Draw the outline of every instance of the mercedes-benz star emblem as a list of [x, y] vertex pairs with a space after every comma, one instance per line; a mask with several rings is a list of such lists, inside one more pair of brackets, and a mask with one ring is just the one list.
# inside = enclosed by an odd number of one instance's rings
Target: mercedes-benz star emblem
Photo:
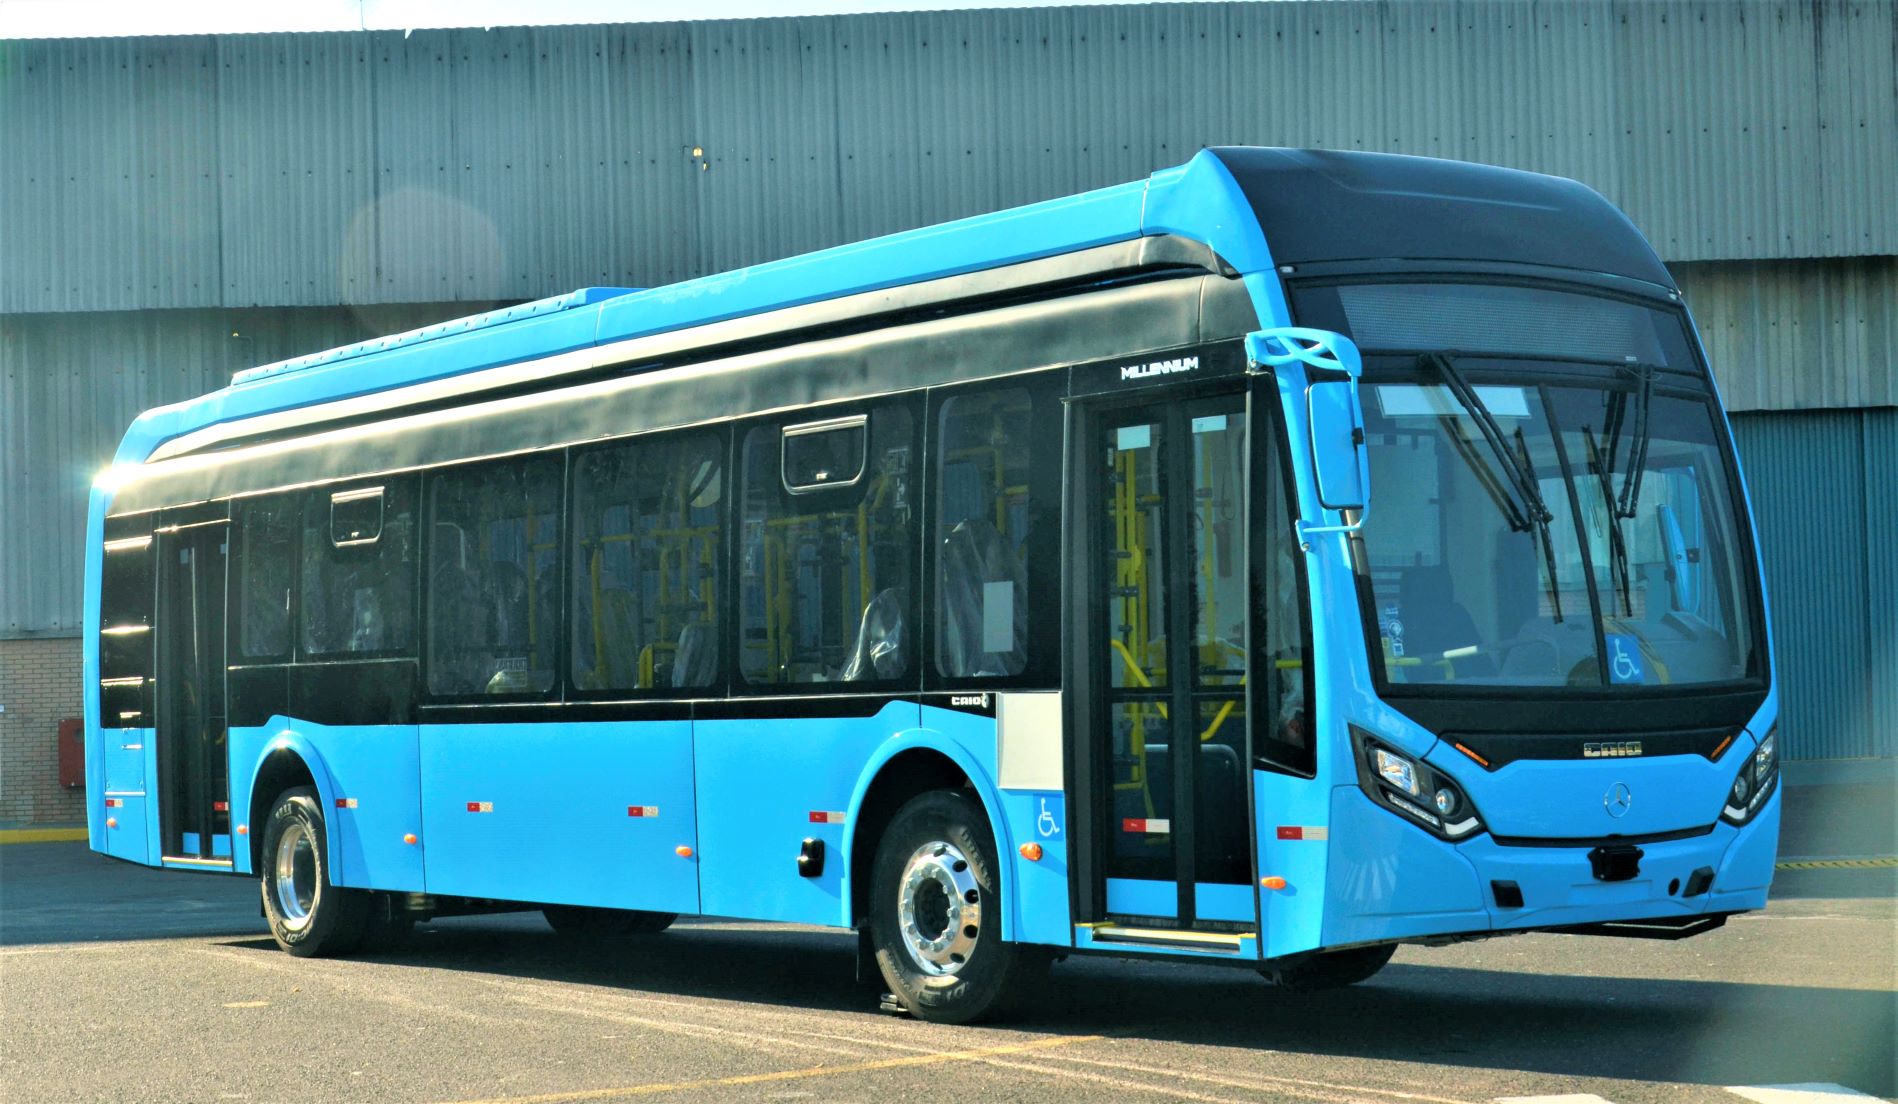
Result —
[[1622, 817], [1630, 810], [1632, 803], [1632, 791], [1626, 783], [1617, 782], [1604, 794], [1604, 807], [1610, 816], [1618, 819]]

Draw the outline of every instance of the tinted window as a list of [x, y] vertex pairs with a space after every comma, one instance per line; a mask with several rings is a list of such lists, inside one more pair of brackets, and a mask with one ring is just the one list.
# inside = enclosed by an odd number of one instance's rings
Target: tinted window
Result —
[[783, 426], [771, 425], [751, 429], [743, 443], [744, 490], [741, 537], [741, 667], [747, 680], [760, 684], [876, 682], [900, 679], [911, 669], [910, 578], [916, 553], [912, 481], [913, 429], [908, 411], [888, 406], [871, 414], [863, 472], [853, 485], [788, 494], [783, 470]]
[[436, 475], [430, 484], [430, 513], [428, 687], [437, 695], [542, 693], [552, 685], [559, 628], [558, 518], [563, 462], [558, 455], [483, 464]]
[[385, 487], [380, 534], [372, 540], [339, 545], [332, 541], [331, 516], [332, 490], [319, 490], [305, 495], [302, 552], [300, 647], [312, 656], [404, 652], [414, 647], [415, 506], [412, 481], [404, 481]]
[[575, 457], [574, 499], [572, 678], [582, 690], [659, 690], [705, 688], [718, 681], [719, 565], [723, 554], [723, 455], [719, 436], [706, 434], [588, 451]]
[[1031, 398], [1025, 389], [1011, 388], [990, 393], [952, 397], [940, 409], [936, 435], [937, 670], [952, 678], [1017, 675], [1028, 664], [1028, 547], [1031, 517]]
[[783, 481], [786, 489], [797, 492], [854, 484], [862, 475], [866, 457], [867, 426], [864, 417], [858, 416], [787, 427], [782, 431]]
[[291, 601], [302, 496], [284, 496], [242, 502], [237, 512], [237, 588], [232, 601], [238, 622], [238, 653], [243, 659], [262, 660], [287, 658], [291, 648]]

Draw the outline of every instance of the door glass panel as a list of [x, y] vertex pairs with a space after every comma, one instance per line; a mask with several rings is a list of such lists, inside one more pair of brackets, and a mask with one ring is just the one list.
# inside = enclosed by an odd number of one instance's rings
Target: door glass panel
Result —
[[1246, 645], [1245, 433], [1242, 413], [1214, 410], [1189, 413], [1193, 491], [1186, 533], [1193, 591], [1193, 635], [1190, 642], [1198, 756], [1195, 778], [1196, 819], [1194, 876], [1198, 882], [1250, 882], [1244, 793]]
[[1106, 500], [1101, 578], [1107, 582], [1106, 613], [1108, 720], [1111, 727], [1110, 777], [1113, 817], [1109, 826], [1110, 874], [1123, 877], [1172, 878], [1171, 824], [1173, 812], [1167, 642], [1166, 531], [1165, 426], [1157, 420], [1107, 426], [1104, 435]]
[[188, 530], [166, 538], [161, 555], [159, 710], [157, 734], [160, 775], [160, 809], [164, 854], [177, 857], [224, 858], [229, 856], [228, 770], [224, 694], [224, 570], [227, 553], [226, 535], [221, 526]]

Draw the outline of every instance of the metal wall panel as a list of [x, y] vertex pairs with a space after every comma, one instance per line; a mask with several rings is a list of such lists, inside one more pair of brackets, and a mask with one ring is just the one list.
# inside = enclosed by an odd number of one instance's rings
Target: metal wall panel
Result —
[[1283, 144], [1424, 153], [1555, 172], [1585, 181], [1622, 205], [1670, 261], [1898, 255], [1898, 5], [1888, 0], [1417, 0], [1318, 0], [1297, 4], [1191, 4], [934, 12], [664, 24], [13, 42], [0, 50], [0, 220], [0, 312], [531, 298], [599, 282], [640, 286], [1137, 177], [1217, 143]]
[[1898, 256], [1878, 258], [1676, 265], [1672, 267], [1699, 329], [1727, 406], [1735, 410], [1898, 406]]
[[1781, 700], [1781, 732], [1789, 759], [1898, 756], [1898, 568], [1892, 542], [1898, 531], [1898, 410], [1744, 414], [1732, 418], [1736, 440], [1746, 472], [1769, 590]]
[[85, 515], [89, 486], [112, 457], [126, 428], [140, 412], [224, 386], [233, 371], [307, 351], [419, 326], [462, 313], [467, 304], [318, 310], [216, 310], [0, 315], [0, 516], [9, 520], [0, 539], [0, 636], [67, 635], [79, 631]]

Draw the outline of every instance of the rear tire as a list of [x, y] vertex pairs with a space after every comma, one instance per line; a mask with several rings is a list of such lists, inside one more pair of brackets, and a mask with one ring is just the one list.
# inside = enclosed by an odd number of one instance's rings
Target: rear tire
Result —
[[282, 949], [298, 957], [345, 955], [361, 942], [368, 919], [369, 893], [333, 884], [321, 805], [310, 787], [298, 787], [279, 794], [267, 819], [263, 835], [260, 881], [264, 910], [274, 939]]
[[969, 1023], [1005, 1013], [1023, 990], [1022, 981], [1041, 958], [1001, 939], [1000, 874], [988, 820], [980, 804], [964, 794], [935, 791], [914, 798], [897, 812], [878, 844], [872, 872], [871, 937], [879, 970], [890, 991], [913, 1016], [934, 1023]]
[[1340, 988], [1367, 980], [1378, 972], [1391, 960], [1396, 948], [1396, 944], [1383, 944], [1310, 955], [1286, 965], [1267, 965], [1259, 970], [1270, 984], [1296, 992], [1314, 992]]
[[669, 913], [576, 906], [561, 906], [549, 905], [542, 908], [543, 915], [551, 928], [561, 935], [576, 938], [596, 939], [660, 933], [670, 927], [676, 919], [676, 914]]

